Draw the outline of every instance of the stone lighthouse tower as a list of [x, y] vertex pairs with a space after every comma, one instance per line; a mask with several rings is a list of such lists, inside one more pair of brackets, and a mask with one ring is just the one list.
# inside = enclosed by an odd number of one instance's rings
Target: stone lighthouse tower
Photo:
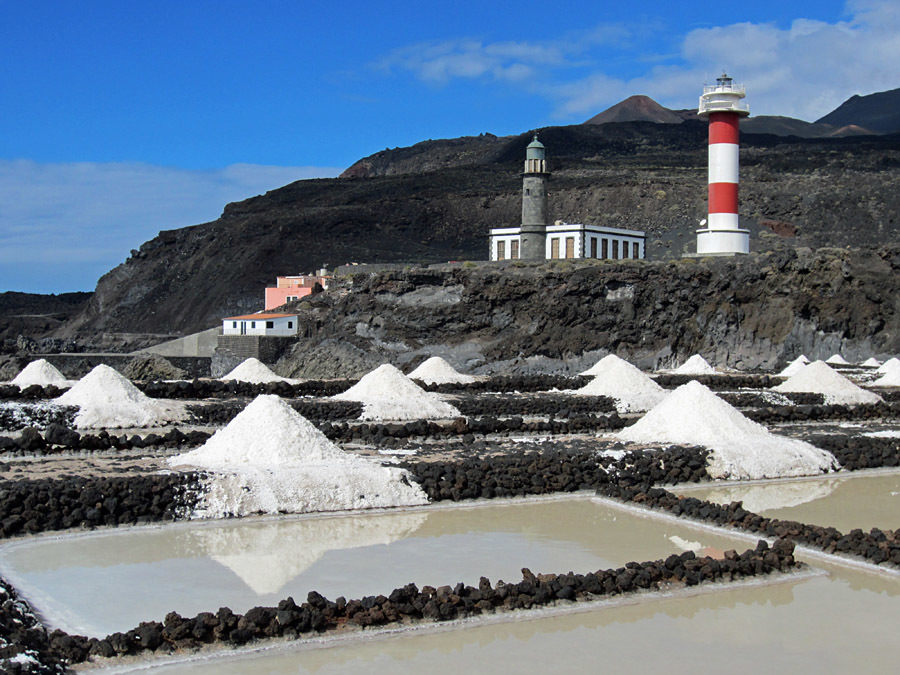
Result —
[[708, 172], [708, 220], [704, 228], [697, 230], [697, 251], [698, 255], [711, 254], [729, 255], [749, 252], [749, 230], [739, 228], [738, 201], [739, 167], [739, 122], [742, 117], [749, 115], [749, 106], [741, 101], [745, 96], [744, 86], [734, 85], [732, 78], [723, 73], [714, 86], [705, 86], [699, 101], [698, 116], [709, 119]]
[[525, 260], [546, 260], [546, 228], [548, 220], [547, 197], [546, 187], [549, 174], [546, 164], [545, 148], [535, 135], [533, 140], [527, 147], [523, 178], [521, 236], [521, 258]]

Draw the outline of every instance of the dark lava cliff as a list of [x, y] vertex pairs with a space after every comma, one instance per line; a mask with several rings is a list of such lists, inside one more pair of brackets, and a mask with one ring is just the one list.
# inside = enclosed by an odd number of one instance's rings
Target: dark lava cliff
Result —
[[472, 372], [578, 371], [589, 366], [605, 351], [615, 352], [643, 367], [669, 366], [699, 352], [718, 365], [744, 368], [771, 367], [804, 353], [811, 358], [825, 358], [838, 351], [849, 359], [900, 352], [900, 245], [865, 250], [819, 249], [784, 250], [738, 258], [649, 262], [629, 261], [558, 261], [536, 264], [517, 262], [414, 269], [353, 277], [344, 289], [336, 289], [297, 303], [303, 336], [278, 364], [283, 374], [313, 377], [361, 374], [385, 361], [409, 367], [431, 355], [442, 355], [456, 366]]
[[[56, 333], [62, 337], [90, 337], [105, 333], [186, 333], [215, 325], [225, 315], [262, 309], [263, 288], [278, 276], [354, 261], [424, 263], [487, 258], [487, 229], [519, 223], [521, 161], [531, 133], [507, 138], [488, 136], [429, 142], [373, 155], [350, 168], [345, 178], [301, 181], [227, 207], [215, 222], [164, 232], [134, 251], [129, 259], [103, 277], [85, 309]], [[706, 211], [706, 128], [700, 121], [678, 124], [628, 123], [545, 128], [540, 132], [552, 166], [550, 218], [646, 230], [650, 258], [675, 258], [694, 247], [694, 230]], [[752, 230], [751, 249], [762, 252], [788, 246], [872, 246], [898, 241], [900, 135], [826, 139], [805, 139], [745, 134], [741, 149], [741, 209], [744, 224]], [[631, 274], [660, 275], [651, 282], [668, 288], [664, 270], [692, 269], [693, 263], [636, 267]], [[759, 308], [747, 312], [763, 312], [762, 297], [734, 288], [735, 302], [755, 302]], [[524, 347], [542, 348], [537, 327]], [[514, 283], [498, 270], [496, 286]], [[662, 297], [655, 299], [670, 311], [673, 300]], [[554, 273], [563, 285], [567, 275], [560, 270]]]

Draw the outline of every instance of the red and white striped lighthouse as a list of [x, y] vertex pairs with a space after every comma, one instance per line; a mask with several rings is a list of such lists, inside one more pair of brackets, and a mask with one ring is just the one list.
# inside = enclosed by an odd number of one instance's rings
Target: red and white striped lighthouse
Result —
[[749, 115], [749, 106], [741, 101], [745, 96], [744, 86], [734, 85], [732, 78], [723, 73], [714, 86], [704, 86], [703, 93], [700, 97], [698, 115], [709, 119], [709, 134], [708, 185], [709, 211], [706, 226], [697, 230], [697, 254], [733, 254], [749, 252], [749, 230], [739, 228], [738, 201], [739, 167], [739, 118]]

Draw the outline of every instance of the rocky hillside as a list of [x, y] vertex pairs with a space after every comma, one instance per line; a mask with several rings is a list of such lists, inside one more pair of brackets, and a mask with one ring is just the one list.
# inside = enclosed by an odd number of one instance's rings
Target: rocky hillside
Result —
[[[79, 313], [89, 300], [91, 294], [80, 292], [57, 294], [35, 294], [9, 291], [0, 294], [0, 353], [21, 350], [24, 345], [18, 336], [26, 336], [29, 340], [43, 339], [59, 330], [64, 323]], [[66, 347], [61, 341], [51, 340], [46, 346], [50, 349], [60, 350]]]
[[900, 132], [900, 88], [863, 96], [853, 96], [832, 112], [816, 121], [820, 124], [828, 124], [839, 127], [853, 125], [869, 129], [877, 133], [893, 133]]
[[591, 365], [602, 352], [613, 351], [644, 367], [670, 366], [698, 352], [716, 364], [744, 368], [773, 367], [801, 354], [824, 359], [837, 351], [851, 359], [900, 353], [900, 244], [868, 250], [792, 249], [731, 259], [685, 259], [667, 262], [555, 261], [541, 264], [513, 262], [391, 272], [352, 278], [352, 292], [330, 291], [297, 304], [304, 336], [278, 365], [283, 374], [313, 377], [357, 375], [386, 361], [409, 367], [433, 354], [442, 355], [459, 368], [474, 372], [578, 371]]

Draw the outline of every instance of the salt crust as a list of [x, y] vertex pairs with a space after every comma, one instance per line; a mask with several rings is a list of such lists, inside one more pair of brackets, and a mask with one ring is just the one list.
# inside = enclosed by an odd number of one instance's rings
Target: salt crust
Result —
[[617, 411], [621, 413], [643, 411], [650, 409], [661, 401], [666, 396], [666, 391], [640, 370], [628, 362], [610, 353], [590, 369], [595, 376], [592, 381], [574, 392], [576, 395], [607, 396], [615, 399]]
[[815, 361], [807, 366], [784, 382], [771, 389], [781, 392], [807, 392], [824, 394], [826, 404], [843, 404], [847, 405], [876, 403], [882, 400], [879, 396], [861, 388], [842, 375], [831, 368], [824, 361]]
[[797, 373], [810, 363], [809, 359], [805, 355], [801, 355], [789, 363], [783, 370], [778, 373], [779, 376], [789, 377]]
[[850, 363], [843, 358], [840, 354], [833, 354], [832, 356], [825, 360], [825, 363], [832, 365], [850, 365]]
[[411, 379], [416, 379], [429, 384], [460, 383], [468, 383], [475, 382], [477, 378], [473, 376], [460, 373], [453, 368], [447, 361], [438, 356], [433, 356], [422, 363], [407, 376]]
[[75, 426], [82, 429], [144, 427], [184, 420], [186, 416], [184, 405], [176, 402], [167, 402], [149, 398], [116, 370], [104, 364], [99, 364], [69, 390], [52, 401], [57, 404], [80, 407], [75, 419]]
[[886, 373], [890, 370], [900, 365], [900, 360], [896, 357], [892, 357], [886, 361], [878, 368], [876, 372], [880, 374]]
[[704, 446], [711, 449], [707, 469], [712, 478], [756, 479], [819, 474], [837, 467], [838, 463], [832, 455], [805, 442], [772, 434], [763, 426], [746, 418], [737, 410], [700, 383], [692, 381], [677, 388], [636, 423], [614, 434], [619, 439], [638, 443], [655, 443], [664, 442]]
[[291, 580], [303, 573], [330, 551], [385, 545], [410, 536], [427, 520], [427, 513], [406, 512], [364, 517], [329, 517], [243, 524], [238, 527], [199, 528], [190, 534], [190, 543], [194, 551], [199, 547], [206, 555], [234, 572], [259, 596], [276, 593]]
[[870, 357], [859, 365], [866, 367], [878, 367], [882, 365], [880, 361], [874, 357]]
[[706, 374], [714, 374], [717, 372], [699, 353], [692, 356], [680, 366], [672, 371], [675, 374], [701, 375]]
[[296, 380], [282, 377], [276, 374], [264, 364], [255, 358], [252, 357], [245, 360], [227, 374], [220, 379], [224, 381], [238, 381], [259, 384], [259, 383], [282, 382], [294, 383]]
[[872, 381], [872, 386], [886, 387], [896, 387], [900, 386], [900, 362], [895, 361], [887, 368], [882, 376], [873, 382]]
[[383, 364], [360, 379], [359, 382], [346, 391], [331, 397], [337, 400], [354, 401], [363, 403], [364, 408], [360, 420], [392, 420], [439, 419], [459, 417], [461, 413], [453, 406], [443, 401], [435, 394], [425, 391], [395, 367], [389, 364]]
[[212, 518], [259, 513], [297, 513], [426, 504], [428, 500], [421, 488], [409, 479], [406, 471], [386, 467], [364, 458], [344, 452], [276, 395], [259, 395], [224, 428], [218, 431], [201, 447], [168, 460], [170, 466], [189, 466], [215, 471], [213, 475], [204, 480], [204, 497], [192, 517]]
[[54, 366], [44, 359], [39, 359], [30, 363], [9, 383], [21, 387], [26, 387], [32, 385], [46, 386], [50, 385], [61, 386], [71, 386], [72, 382], [66, 379], [64, 375]]

